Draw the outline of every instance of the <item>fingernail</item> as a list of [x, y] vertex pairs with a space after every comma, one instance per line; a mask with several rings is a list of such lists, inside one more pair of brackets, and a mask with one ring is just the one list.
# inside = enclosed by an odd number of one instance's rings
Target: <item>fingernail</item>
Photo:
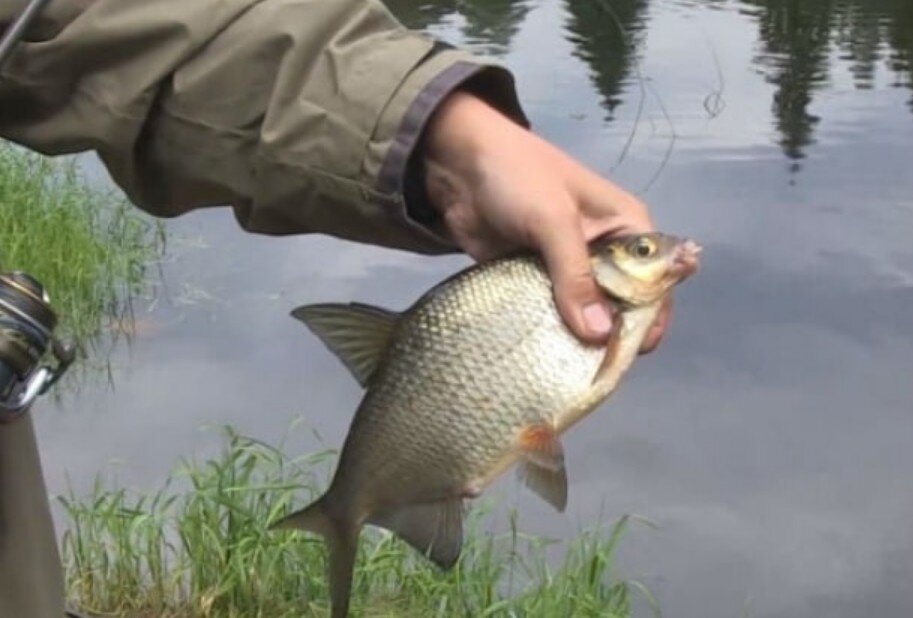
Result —
[[611, 317], [606, 308], [600, 303], [591, 303], [583, 307], [583, 314], [584, 320], [588, 328], [593, 334], [600, 335], [606, 335], [610, 332], [612, 325]]

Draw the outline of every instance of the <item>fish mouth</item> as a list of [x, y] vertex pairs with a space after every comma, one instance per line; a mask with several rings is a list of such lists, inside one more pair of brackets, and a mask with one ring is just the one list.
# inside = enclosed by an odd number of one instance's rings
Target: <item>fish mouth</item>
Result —
[[699, 256], [703, 248], [697, 243], [691, 239], [687, 239], [677, 247], [673, 257], [673, 262], [671, 270], [674, 276], [680, 280], [684, 279], [694, 274], [699, 268]]

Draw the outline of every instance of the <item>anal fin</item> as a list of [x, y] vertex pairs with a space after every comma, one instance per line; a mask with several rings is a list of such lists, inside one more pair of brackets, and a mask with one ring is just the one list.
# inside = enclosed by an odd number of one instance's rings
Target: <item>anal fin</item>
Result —
[[374, 515], [369, 519], [369, 523], [389, 530], [443, 569], [449, 569], [456, 563], [462, 548], [462, 499], [457, 497], [432, 502], [405, 506], [395, 511]]
[[567, 499], [567, 479], [562, 446], [553, 427], [545, 422], [524, 427], [518, 434], [518, 447], [525, 460], [521, 465], [518, 471], [520, 477], [527, 486], [559, 511], [565, 510]]

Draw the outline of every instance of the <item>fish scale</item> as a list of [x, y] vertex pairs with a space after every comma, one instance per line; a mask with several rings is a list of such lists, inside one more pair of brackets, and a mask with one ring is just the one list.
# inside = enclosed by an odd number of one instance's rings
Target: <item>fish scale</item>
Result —
[[[427, 501], [460, 494], [466, 484], [480, 477], [513, 446], [514, 437], [524, 425], [553, 421], [553, 416], [589, 387], [603, 357], [604, 348], [583, 345], [565, 328], [553, 303], [549, 281], [539, 261], [531, 258], [497, 263], [479, 269], [428, 295], [413, 314], [407, 314], [397, 328], [399, 339], [393, 345], [357, 413], [338, 467], [351, 469], [351, 493], [364, 501], [363, 510], [371, 507], [381, 495], [385, 502]], [[358, 446], [371, 444], [368, 457]], [[504, 280], [518, 282], [506, 287]]]

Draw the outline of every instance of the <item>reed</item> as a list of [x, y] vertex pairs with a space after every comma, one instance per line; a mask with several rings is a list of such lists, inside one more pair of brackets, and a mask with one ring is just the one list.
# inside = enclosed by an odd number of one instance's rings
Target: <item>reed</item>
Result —
[[59, 332], [86, 346], [112, 321], [129, 313], [131, 298], [142, 289], [148, 264], [161, 252], [164, 245], [163, 226], [130, 206], [113, 190], [104, 190], [92, 184], [81, 175], [73, 159], [56, 160], [29, 153], [15, 146], [0, 143], [0, 271], [23, 270], [41, 281], [50, 294], [53, 307], [60, 318]]

